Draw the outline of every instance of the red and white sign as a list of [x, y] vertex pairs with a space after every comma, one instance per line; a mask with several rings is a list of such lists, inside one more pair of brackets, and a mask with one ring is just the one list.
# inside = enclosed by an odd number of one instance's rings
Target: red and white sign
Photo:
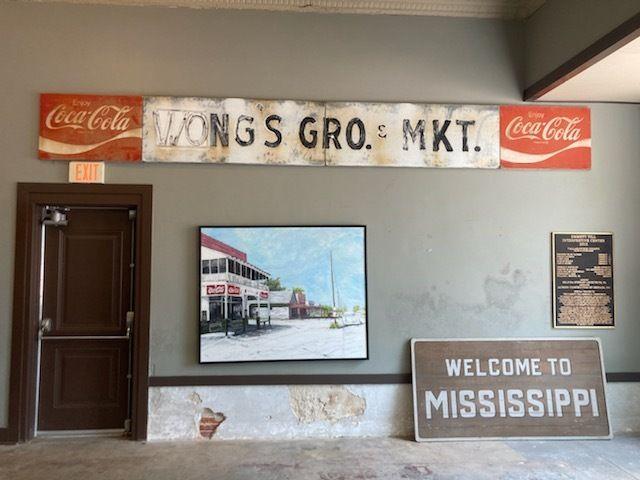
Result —
[[213, 285], [206, 285], [206, 295], [221, 295], [225, 293], [225, 292], [231, 295], [240, 295], [241, 291], [240, 287], [234, 285], [217, 284]]
[[516, 105], [500, 107], [501, 168], [564, 169], [591, 169], [591, 144], [590, 111], [587, 107], [580, 107]]
[[214, 285], [207, 285], [206, 288], [207, 295], [221, 295], [225, 293], [225, 285], [223, 284], [218, 284]]
[[85, 183], [89, 184], [94, 183], [101, 184], [105, 184], [105, 166], [104, 162], [88, 161], [84, 162], [69, 162], [69, 183]]
[[141, 96], [73, 95], [67, 94], [41, 94], [40, 99], [40, 120], [39, 159], [84, 160], [135, 162], [141, 161], [142, 139], [142, 110], [143, 100]]
[[260, 292], [260, 298], [265, 299], [267, 299], [269, 295], [268, 292]]
[[227, 293], [231, 295], [240, 295], [241, 289], [240, 291], [240, 287], [233, 285], [228, 285], [227, 288]]

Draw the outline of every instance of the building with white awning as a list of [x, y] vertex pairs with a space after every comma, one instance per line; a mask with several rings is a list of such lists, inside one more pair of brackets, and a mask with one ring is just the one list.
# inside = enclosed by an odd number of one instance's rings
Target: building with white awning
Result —
[[271, 274], [248, 262], [247, 254], [225, 243], [215, 239], [201, 232], [201, 251], [200, 255], [201, 271], [201, 309], [200, 313], [201, 327], [208, 333], [212, 328], [216, 330], [222, 329], [226, 330], [227, 322], [254, 319], [257, 325], [270, 320], [270, 311], [269, 290], [267, 283]]

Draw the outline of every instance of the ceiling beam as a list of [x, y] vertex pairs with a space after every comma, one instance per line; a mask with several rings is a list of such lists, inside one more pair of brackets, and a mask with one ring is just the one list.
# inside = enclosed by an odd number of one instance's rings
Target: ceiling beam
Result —
[[522, 20], [527, 18], [541, 6], [545, 0], [24, 0], [35, 2], [58, 3], [95, 4], [114, 5], [184, 7], [202, 9], [220, 9], [253, 10], [356, 14], [438, 16], [453, 17], [489, 18], [513, 20]]
[[551, 72], [547, 75], [524, 90], [523, 101], [534, 101], [580, 73], [617, 50], [640, 36], [640, 12], [605, 35]]

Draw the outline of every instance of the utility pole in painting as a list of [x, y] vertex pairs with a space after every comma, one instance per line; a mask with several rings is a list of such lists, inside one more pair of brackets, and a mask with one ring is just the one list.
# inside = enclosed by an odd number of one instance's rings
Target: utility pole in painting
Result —
[[333, 267], [332, 252], [331, 250], [330, 253], [330, 267], [331, 277], [332, 295], [333, 307], [334, 313], [336, 309], [335, 290], [335, 283]]

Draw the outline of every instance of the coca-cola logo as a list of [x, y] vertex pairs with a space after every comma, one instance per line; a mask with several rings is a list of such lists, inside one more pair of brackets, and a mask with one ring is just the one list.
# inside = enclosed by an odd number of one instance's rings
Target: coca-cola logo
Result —
[[584, 120], [580, 117], [575, 117], [557, 116], [545, 121], [538, 118], [525, 120], [523, 116], [515, 116], [508, 124], [505, 131], [505, 136], [510, 140], [528, 139], [547, 142], [548, 141], [576, 141], [580, 139], [581, 135], [580, 123]]
[[94, 109], [88, 109], [72, 105], [63, 104], [59, 104], [50, 111], [46, 117], [45, 122], [46, 129], [54, 130], [67, 129], [96, 131], [94, 130], [121, 132], [128, 130], [132, 120], [130, 114], [134, 108], [130, 106], [122, 106], [107, 104], [101, 105]]
[[227, 291], [229, 294], [233, 294], [236, 295], [240, 294], [240, 288], [236, 286], [230, 285], [227, 287]]
[[225, 285], [221, 284], [219, 285], [211, 285], [207, 286], [206, 291], [207, 289], [207, 295], [211, 295], [224, 294], [225, 290]]

